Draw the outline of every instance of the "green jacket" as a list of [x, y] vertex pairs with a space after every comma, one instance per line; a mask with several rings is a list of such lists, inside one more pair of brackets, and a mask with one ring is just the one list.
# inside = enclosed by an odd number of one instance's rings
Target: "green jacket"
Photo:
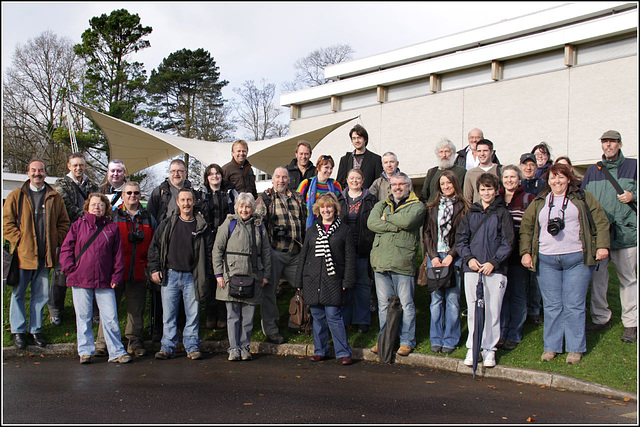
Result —
[[[569, 200], [579, 209], [580, 237], [582, 245], [585, 265], [592, 266], [596, 264], [595, 258], [597, 249], [602, 248], [608, 249], [610, 244], [609, 235], [609, 223], [602, 207], [594, 196], [587, 191], [579, 190], [575, 189], [569, 191]], [[545, 205], [550, 189], [546, 188], [532, 201], [523, 216], [520, 228], [520, 243], [519, 250], [520, 256], [531, 254], [533, 261], [533, 266], [530, 270], [535, 272], [538, 258], [540, 225], [538, 219], [540, 212]], [[593, 221], [592, 227], [586, 209], [590, 210]]]
[[[393, 195], [390, 195], [388, 199], [379, 201], [373, 208], [369, 216], [367, 223], [368, 228], [376, 234], [370, 256], [371, 266], [375, 272], [390, 272], [413, 276], [415, 272], [415, 258], [418, 250], [420, 239], [420, 228], [423, 223], [426, 209], [423, 203], [411, 192], [405, 202], [395, 209], [392, 201]], [[384, 214], [385, 220], [381, 219]]]
[[[605, 212], [611, 225], [610, 229], [611, 235], [611, 249], [623, 249], [637, 246], [637, 215], [628, 204], [621, 203], [613, 186], [606, 178], [596, 165], [591, 165], [586, 172], [581, 187], [592, 194], [598, 200]], [[624, 157], [621, 150], [618, 159], [608, 162], [603, 155], [603, 164], [618, 182], [622, 189], [631, 192], [633, 196], [632, 204], [637, 204], [637, 160]]]
[[[205, 219], [200, 213], [196, 213], [195, 217], [196, 221], [196, 234], [194, 240], [194, 266], [192, 270], [196, 300], [201, 301], [205, 300], [208, 296], [210, 291], [210, 279], [213, 275], [211, 267], [211, 258], [212, 236]], [[164, 280], [167, 274], [167, 268], [166, 264], [168, 255], [169, 243], [179, 216], [179, 209], [176, 209], [173, 214], [165, 218], [158, 226], [155, 232], [148, 251], [148, 264], [147, 268], [150, 274], [158, 271], [162, 272], [163, 280], [162, 286], [166, 285]]]
[[[251, 266], [251, 250], [252, 244], [251, 235], [252, 225], [257, 218], [253, 216], [246, 221], [242, 220], [239, 214], [227, 215], [227, 218], [218, 229], [212, 251], [213, 269], [216, 276], [222, 274], [225, 281], [225, 288], [216, 287], [216, 299], [223, 301], [240, 302], [254, 305], [262, 303], [262, 289], [261, 285], [264, 278], [269, 279], [271, 270], [271, 248], [265, 227], [255, 224], [255, 238], [258, 262], [256, 266]], [[256, 282], [253, 298], [234, 298], [229, 295], [229, 282], [232, 275], [252, 275]], [[231, 234], [229, 232], [230, 223], [232, 219], [236, 220], [236, 224]], [[227, 252], [247, 254], [249, 256], [229, 254]]]

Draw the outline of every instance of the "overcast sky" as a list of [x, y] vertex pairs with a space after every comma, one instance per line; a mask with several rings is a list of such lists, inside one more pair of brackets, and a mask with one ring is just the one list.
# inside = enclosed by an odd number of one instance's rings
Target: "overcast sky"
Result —
[[[154, 29], [148, 38], [152, 46], [131, 57], [145, 65], [147, 76], [171, 53], [184, 48], [193, 49], [204, 48], [215, 58], [222, 77], [230, 82], [223, 92], [225, 98], [233, 97], [232, 89], [240, 87], [245, 80], [259, 81], [264, 78], [280, 87], [283, 82], [294, 80], [294, 62], [317, 48], [343, 43], [351, 45], [355, 52], [355, 58], [360, 58], [442, 37], [558, 5], [564, 2], [289, 2], [282, 3], [272, 2], [76, 2], [2, 2], [2, 63], [3, 71], [9, 66], [16, 46], [38, 36], [47, 29], [78, 44], [91, 18], [122, 8], [139, 15], [143, 26], [150, 26]], [[279, 106], [279, 91], [275, 101]], [[288, 114], [283, 114], [283, 120], [288, 120]]]

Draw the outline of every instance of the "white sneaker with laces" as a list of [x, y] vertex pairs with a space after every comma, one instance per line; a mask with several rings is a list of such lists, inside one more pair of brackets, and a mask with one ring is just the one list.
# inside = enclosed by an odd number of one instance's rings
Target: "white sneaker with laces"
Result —
[[483, 366], [487, 368], [496, 366], [495, 356], [495, 352], [491, 350], [483, 350], [482, 354], [483, 362]]
[[468, 349], [466, 356], [463, 363], [467, 366], [472, 367], [473, 365], [473, 351], [472, 349]]

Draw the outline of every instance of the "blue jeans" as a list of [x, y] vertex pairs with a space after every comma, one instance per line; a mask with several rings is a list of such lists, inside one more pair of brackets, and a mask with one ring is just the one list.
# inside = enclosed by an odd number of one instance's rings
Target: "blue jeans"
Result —
[[[460, 309], [460, 300], [461, 278], [459, 272], [456, 270], [455, 275], [456, 286], [451, 288], [438, 290], [431, 293], [430, 314], [431, 314], [430, 327], [430, 340], [432, 346], [438, 346], [450, 348], [456, 348], [461, 336]], [[458, 256], [451, 266], [460, 267], [462, 260]], [[446, 257], [447, 253], [439, 253], [439, 257], [441, 261]], [[431, 260], [427, 257], [427, 268], [432, 266]]]
[[26, 308], [25, 303], [27, 286], [31, 283], [29, 332], [33, 334], [40, 333], [42, 329], [44, 308], [47, 303], [49, 296], [49, 276], [50, 268], [46, 267], [41, 267], [36, 270], [19, 270], [19, 283], [12, 288], [10, 307], [10, 324], [12, 333], [27, 333], [27, 329]]
[[229, 343], [229, 350], [245, 348], [244, 349], [249, 350], [251, 336], [252, 332], [255, 309], [255, 305], [248, 304], [240, 302], [226, 301], [227, 321], [227, 327]]
[[586, 352], [586, 334], [585, 330], [586, 314], [586, 298], [587, 292], [594, 267], [584, 265], [582, 252], [560, 255], [547, 255], [539, 254], [537, 273], [538, 281], [542, 295], [544, 314], [544, 350], [559, 353], [563, 352], [563, 338], [566, 351], [582, 353]]
[[522, 340], [522, 329], [527, 316], [527, 292], [530, 275], [530, 271], [518, 263], [508, 264], [507, 286], [502, 305], [500, 322], [501, 326], [501, 340], [519, 342]]
[[331, 332], [336, 358], [350, 357], [352, 353], [347, 337], [346, 331], [342, 317], [342, 306], [327, 306], [318, 305], [309, 307], [313, 320], [314, 355], [323, 356], [329, 355], [329, 347], [328, 332]]
[[371, 313], [369, 309], [370, 305], [371, 291], [371, 287], [369, 275], [369, 260], [366, 258], [356, 258], [356, 282], [353, 288], [348, 289], [348, 301], [346, 305], [342, 307], [342, 314], [345, 325], [355, 324], [358, 325], [370, 325], [371, 321]]
[[74, 307], [76, 315], [77, 339], [78, 355], [92, 355], [95, 350], [94, 336], [92, 327], [93, 307], [94, 296], [97, 303], [100, 314], [104, 336], [110, 361], [127, 353], [121, 341], [121, 337], [117, 314], [115, 291], [114, 289], [101, 289], [72, 287], [72, 294]]
[[414, 277], [390, 272], [379, 273], [375, 273], [376, 292], [378, 300], [379, 310], [380, 335], [384, 326], [386, 323], [387, 311], [389, 303], [388, 298], [394, 296], [399, 296], [401, 303], [403, 312], [400, 330], [400, 345], [405, 345], [413, 349], [416, 344], [415, 334], [416, 320], [416, 314], [414, 302]]
[[183, 298], [186, 318], [186, 322], [183, 332], [183, 344], [187, 353], [198, 351], [201, 340], [199, 336], [199, 303], [195, 296], [194, 280], [192, 272], [184, 272], [168, 269], [165, 284], [161, 289], [161, 293], [163, 312], [163, 336], [161, 342], [161, 350], [171, 354], [175, 353], [175, 349], [178, 341], [177, 318], [181, 292]]

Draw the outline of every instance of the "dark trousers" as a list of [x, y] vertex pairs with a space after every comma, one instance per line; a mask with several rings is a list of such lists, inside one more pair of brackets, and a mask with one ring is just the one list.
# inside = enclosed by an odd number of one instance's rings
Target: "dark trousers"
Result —
[[[146, 285], [144, 282], [138, 283], [129, 283], [123, 284], [115, 288], [116, 304], [116, 311], [119, 307], [122, 299], [122, 294], [126, 295], [127, 313], [127, 321], [125, 329], [125, 336], [128, 340], [128, 351], [131, 352], [138, 348], [143, 347], [144, 333], [144, 314], [146, 299]], [[96, 348], [101, 348], [106, 349], [106, 345], [101, 321], [98, 328], [98, 335], [96, 343]]]

